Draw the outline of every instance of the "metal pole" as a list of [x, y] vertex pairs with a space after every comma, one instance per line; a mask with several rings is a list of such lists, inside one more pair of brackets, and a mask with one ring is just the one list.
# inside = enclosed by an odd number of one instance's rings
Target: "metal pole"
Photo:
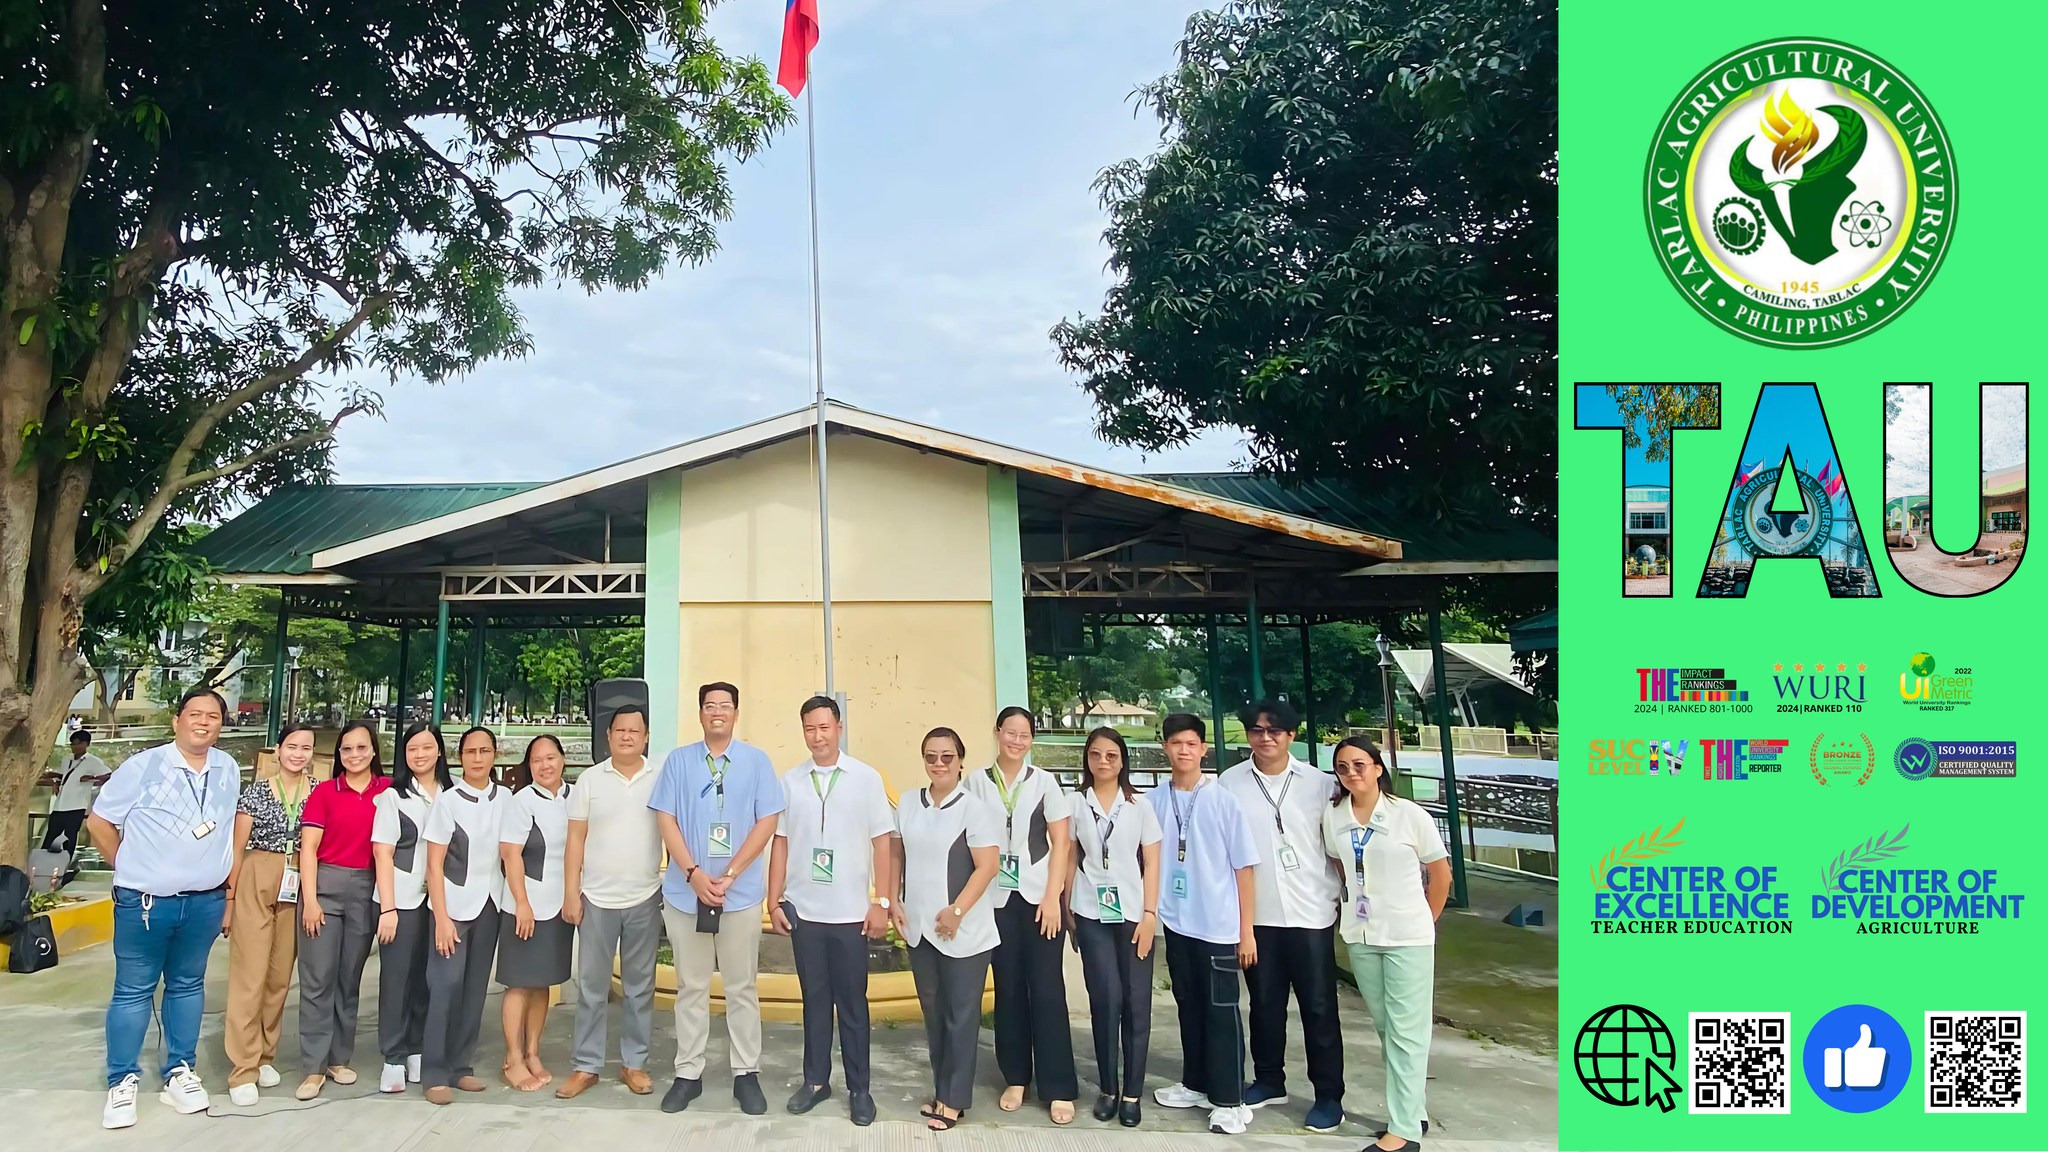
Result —
[[288, 602], [284, 592], [280, 590], [271, 688], [268, 709], [267, 742], [274, 747], [280, 737], [285, 694], [285, 681], [288, 640]]
[[1251, 694], [1254, 701], [1264, 700], [1266, 696], [1262, 664], [1262, 634], [1260, 617], [1255, 590], [1247, 596], [1247, 627], [1251, 680]]
[[812, 361], [815, 388], [818, 503], [820, 519], [820, 562], [825, 695], [835, 694], [834, 626], [831, 588], [830, 521], [827, 469], [827, 401], [823, 379], [821, 293], [815, 152], [814, 82], [805, 84], [811, 273]]
[[442, 723], [443, 715], [450, 619], [449, 603], [444, 599], [439, 601], [438, 611], [430, 722], [437, 727]]
[[[401, 737], [410, 720], [409, 705], [409, 684], [411, 672], [409, 656], [410, 627], [402, 624], [399, 628], [397, 687], [395, 695], [394, 734]], [[399, 748], [399, 757], [402, 761], [403, 748]]]
[[471, 660], [469, 698], [472, 725], [481, 726], [484, 722], [484, 695], [487, 688], [486, 646], [487, 640], [487, 618], [479, 615], [470, 629]]
[[1222, 695], [1222, 681], [1219, 637], [1220, 627], [1218, 615], [1211, 612], [1208, 621], [1208, 642], [1209, 688], [1211, 699], [1216, 768], [1219, 773], [1226, 767], [1227, 739], [1225, 728], [1225, 713]]
[[[1440, 599], [1432, 592], [1429, 605], [1429, 617], [1432, 669], [1441, 742], [1446, 816], [1453, 843], [1457, 840], [1462, 824], [1455, 771], [1453, 738], [1446, 679]], [[1453, 900], [1461, 907], [1468, 904], [1464, 852], [1452, 852], [1451, 859], [1453, 874]]]
[[1314, 717], [1314, 696], [1312, 688], [1312, 660], [1310, 648], [1311, 625], [1305, 615], [1299, 627], [1302, 656], [1303, 685], [1302, 692], [1302, 710], [1308, 741], [1308, 758], [1312, 767], [1319, 767], [1319, 742]]

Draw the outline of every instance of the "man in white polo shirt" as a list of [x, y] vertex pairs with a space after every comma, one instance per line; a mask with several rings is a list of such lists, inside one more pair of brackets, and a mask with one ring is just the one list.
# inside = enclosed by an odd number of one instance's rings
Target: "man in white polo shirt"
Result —
[[623, 994], [620, 1079], [635, 1095], [651, 1094], [652, 1080], [646, 1068], [653, 1021], [656, 960], [662, 933], [661, 863], [662, 845], [658, 816], [647, 806], [662, 768], [648, 761], [649, 717], [639, 705], [625, 705], [610, 717], [607, 729], [610, 757], [580, 774], [570, 795], [564, 920], [579, 927], [579, 952], [572, 1074], [555, 1095], [571, 1100], [599, 1082], [606, 1062], [608, 1001], [613, 963], [616, 956]]
[[207, 960], [224, 920], [240, 772], [233, 758], [214, 747], [227, 709], [218, 693], [200, 689], [181, 698], [173, 715], [174, 742], [133, 755], [108, 779], [86, 822], [101, 856], [113, 867], [115, 986], [106, 1016], [107, 1094], [101, 1122], [110, 1129], [133, 1126], [140, 1078], [140, 1056], [162, 984], [161, 1028], [165, 1052], [160, 1100], [182, 1114], [204, 1112], [211, 1102], [193, 1066], [202, 1021]]
[[58, 790], [51, 806], [41, 846], [44, 851], [76, 854], [78, 838], [93, 800], [95, 788], [107, 782], [111, 774], [107, 765], [90, 751], [92, 734], [81, 727], [70, 734], [70, 755], [61, 771], [44, 774], [41, 782]]
[[767, 896], [775, 931], [790, 935], [803, 1002], [804, 1078], [785, 1106], [791, 1114], [805, 1114], [829, 1096], [833, 1020], [836, 1014], [851, 1118], [859, 1127], [873, 1123], [877, 1108], [870, 1093], [866, 939], [886, 934], [891, 901], [873, 894], [894, 890], [889, 873], [894, 816], [882, 778], [875, 770], [841, 751], [842, 722], [837, 702], [828, 696], [812, 696], [799, 711], [810, 759], [784, 775], [785, 805], [771, 853]]
[[1300, 719], [1288, 702], [1265, 700], [1248, 707], [1241, 716], [1252, 758], [1223, 772], [1218, 780], [1246, 812], [1259, 862], [1254, 871], [1256, 902], [1253, 919], [1258, 962], [1247, 970], [1253, 1080], [1243, 1095], [1248, 1108], [1288, 1103], [1285, 1075], [1288, 1001], [1291, 992], [1301, 1015], [1308, 1076], [1315, 1094], [1304, 1125], [1314, 1131], [1333, 1131], [1343, 1122], [1343, 1050], [1336, 995], [1335, 926], [1342, 893], [1342, 876], [1322, 845], [1322, 819], [1338, 789], [1335, 778], [1291, 757], [1291, 745]]

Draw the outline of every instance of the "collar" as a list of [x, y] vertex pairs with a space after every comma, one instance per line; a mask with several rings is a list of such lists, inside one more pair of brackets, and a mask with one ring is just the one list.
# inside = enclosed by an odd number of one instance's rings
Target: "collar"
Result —
[[619, 769], [611, 758], [604, 760], [599, 767], [601, 771], [608, 772], [625, 782], [632, 783], [648, 776], [653, 764], [643, 755], [641, 766], [636, 773], [629, 777]]
[[1091, 810], [1099, 813], [1106, 818], [1113, 820], [1120, 809], [1130, 802], [1120, 788], [1114, 790], [1112, 803], [1107, 810], [1101, 808], [1099, 796], [1091, 785], [1083, 789], [1085, 799]]
[[1398, 799], [1383, 792], [1379, 797], [1373, 810], [1362, 823], [1358, 820], [1353, 803], [1347, 791], [1341, 810], [1348, 827], [1372, 827], [1378, 829], [1384, 829], [1395, 814], [1395, 804]]
[[940, 810], [947, 810], [954, 806], [965, 793], [964, 783], [956, 784], [945, 800], [935, 806], [931, 798], [930, 786], [920, 789], [919, 796], [923, 806], [927, 808], [935, 807]]
[[501, 788], [494, 780], [489, 784], [487, 790], [480, 791], [469, 785], [465, 779], [458, 778], [453, 782], [452, 793], [474, 803], [480, 803], [485, 800], [496, 800]]
[[1263, 772], [1254, 761], [1248, 758], [1243, 762], [1254, 776], [1261, 779], [1280, 780], [1291, 774], [1302, 771], [1306, 766], [1289, 755], [1284, 768], [1278, 773], [1269, 775]]
[[555, 791], [551, 792], [536, 783], [529, 783], [523, 791], [530, 793], [536, 793], [541, 797], [549, 801], [560, 803], [566, 801], [570, 787], [568, 782], [564, 781]]

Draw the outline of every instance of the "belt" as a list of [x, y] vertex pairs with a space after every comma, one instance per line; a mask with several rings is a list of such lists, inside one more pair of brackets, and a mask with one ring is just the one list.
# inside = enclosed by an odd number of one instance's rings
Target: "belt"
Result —
[[223, 882], [207, 889], [199, 890], [188, 890], [175, 893], [162, 895], [149, 893], [139, 889], [129, 888], [128, 890], [134, 892], [139, 896], [144, 896], [153, 899], [167, 899], [209, 895], [217, 893], [223, 893], [227, 887], [227, 881]]

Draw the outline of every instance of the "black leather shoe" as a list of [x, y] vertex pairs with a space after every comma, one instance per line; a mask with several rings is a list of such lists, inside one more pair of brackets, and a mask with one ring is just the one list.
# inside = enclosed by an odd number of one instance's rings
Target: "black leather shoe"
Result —
[[1122, 1127], [1134, 1128], [1140, 1125], [1142, 1117], [1141, 1101], [1137, 1099], [1126, 1099], [1119, 1102], [1119, 1121]]
[[760, 1087], [757, 1074], [749, 1073], [736, 1076], [733, 1083], [734, 1098], [746, 1115], [764, 1115], [767, 1109], [766, 1099]]
[[661, 1110], [666, 1113], [676, 1113], [685, 1110], [691, 1102], [702, 1094], [702, 1079], [688, 1079], [677, 1077], [662, 1098], [660, 1105]]
[[857, 1126], [868, 1126], [876, 1119], [877, 1109], [874, 1099], [868, 1092], [852, 1093], [849, 1098], [849, 1109], [852, 1122]]
[[[1429, 1129], [1429, 1122], [1426, 1118], [1422, 1123], [1422, 1135], [1427, 1136]], [[1375, 1138], [1382, 1138], [1386, 1136], [1387, 1132], [1385, 1129], [1374, 1131]]]
[[[815, 1086], [801, 1085], [787, 1100], [786, 1109], [791, 1115], [802, 1115], [808, 1112], [831, 1095], [830, 1085]], [[738, 1088], [736, 1083], [735, 1092], [737, 1097]]]
[[1097, 1121], [1107, 1122], [1116, 1116], [1118, 1108], [1118, 1101], [1115, 1095], [1110, 1093], [1099, 1094], [1091, 1113]]

